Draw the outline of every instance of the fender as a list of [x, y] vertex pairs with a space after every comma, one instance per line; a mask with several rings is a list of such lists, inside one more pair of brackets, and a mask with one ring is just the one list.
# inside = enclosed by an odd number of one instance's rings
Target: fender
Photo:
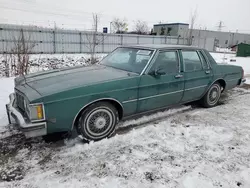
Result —
[[89, 103], [85, 105], [79, 110], [74, 118], [71, 129], [71, 131], [73, 130], [75, 123], [76, 120], [79, 115], [82, 111], [83, 110], [89, 106], [90, 105], [97, 102], [106, 100], [116, 102], [122, 109], [123, 112], [124, 110], [122, 104], [117, 100], [113, 98], [102, 98], [92, 101]]

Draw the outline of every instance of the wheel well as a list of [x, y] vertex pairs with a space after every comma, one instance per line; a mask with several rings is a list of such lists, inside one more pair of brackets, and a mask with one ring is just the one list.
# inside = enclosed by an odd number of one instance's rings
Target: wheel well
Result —
[[223, 91], [222, 92], [224, 91], [226, 86], [226, 82], [222, 79], [219, 79], [217, 82], [223, 87]]
[[73, 126], [75, 126], [77, 122], [78, 122], [83, 111], [91, 105], [98, 102], [107, 102], [111, 104], [117, 109], [119, 117], [119, 119], [122, 119], [123, 115], [123, 108], [121, 104], [117, 101], [110, 99], [102, 99], [91, 103], [86, 106], [83, 107], [78, 113], [75, 119], [74, 118]]

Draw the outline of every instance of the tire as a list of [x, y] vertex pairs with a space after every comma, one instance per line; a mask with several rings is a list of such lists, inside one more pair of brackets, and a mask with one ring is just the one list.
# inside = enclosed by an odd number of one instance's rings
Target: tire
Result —
[[91, 105], [85, 110], [82, 113], [78, 123], [77, 128], [78, 135], [82, 136], [84, 140], [91, 141], [97, 141], [110, 137], [115, 130], [117, 124], [119, 119], [118, 112], [116, 108], [111, 104], [107, 102], [98, 102]]
[[209, 89], [205, 95], [201, 100], [202, 107], [203, 105], [205, 108], [209, 108], [213, 107], [217, 105], [221, 95], [221, 87], [219, 83], [217, 82], [213, 84]]

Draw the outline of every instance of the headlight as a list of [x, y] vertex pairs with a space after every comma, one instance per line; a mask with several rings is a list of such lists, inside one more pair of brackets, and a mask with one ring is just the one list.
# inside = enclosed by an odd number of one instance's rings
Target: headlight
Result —
[[27, 112], [29, 115], [30, 120], [32, 121], [36, 121], [43, 120], [44, 118], [44, 111], [43, 104], [32, 104], [30, 105], [29, 106]]

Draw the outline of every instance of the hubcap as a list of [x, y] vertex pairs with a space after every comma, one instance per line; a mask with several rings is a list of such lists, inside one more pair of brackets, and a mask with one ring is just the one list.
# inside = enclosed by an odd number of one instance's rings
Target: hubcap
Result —
[[94, 123], [94, 126], [99, 129], [103, 128], [104, 127], [106, 123], [106, 119], [102, 117], [100, 117], [96, 119]]
[[109, 131], [113, 124], [113, 116], [111, 112], [107, 109], [103, 108], [95, 110], [93, 110], [86, 118], [85, 124], [86, 128], [86, 130], [93, 138], [93, 136], [96, 137], [102, 136], [104, 135]]
[[219, 87], [216, 85], [214, 85], [210, 90], [208, 96], [208, 103], [211, 105], [213, 105], [217, 103], [219, 99], [220, 95], [219, 91], [220, 93], [220, 87]]
[[215, 99], [217, 95], [217, 92], [213, 91], [212, 94], [212, 98]]

